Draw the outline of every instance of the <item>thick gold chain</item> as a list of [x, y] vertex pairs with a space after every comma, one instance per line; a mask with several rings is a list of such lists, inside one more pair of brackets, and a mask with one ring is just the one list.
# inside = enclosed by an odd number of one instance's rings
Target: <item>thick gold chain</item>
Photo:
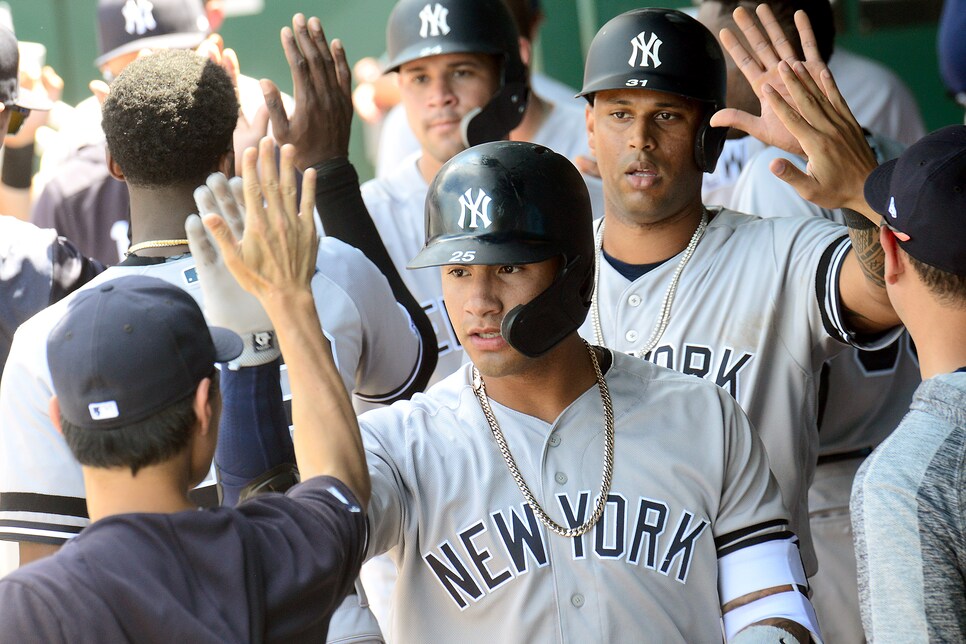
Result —
[[594, 349], [584, 340], [591, 357], [604, 409], [605, 423], [605, 438], [604, 463], [600, 494], [597, 498], [594, 511], [590, 518], [582, 525], [572, 528], [565, 528], [554, 522], [539, 504], [530, 490], [518, 468], [489, 403], [482, 377], [474, 365], [473, 370], [473, 387], [489, 426], [511, 475], [525, 499], [541, 522], [550, 530], [563, 537], [576, 537], [588, 532], [600, 519], [605, 509], [613, 475], [615, 434], [612, 401]]

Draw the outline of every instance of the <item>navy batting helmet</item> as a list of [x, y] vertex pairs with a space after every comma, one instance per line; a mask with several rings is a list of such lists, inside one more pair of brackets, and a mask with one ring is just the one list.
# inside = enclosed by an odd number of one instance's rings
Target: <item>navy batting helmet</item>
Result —
[[464, 143], [467, 147], [504, 138], [521, 122], [529, 97], [528, 71], [520, 56], [519, 35], [512, 17], [502, 0], [442, 0], [435, 2], [423, 0], [399, 0], [389, 18], [387, 29], [388, 72], [397, 71], [403, 64], [430, 56], [452, 53], [476, 53], [493, 55], [500, 61], [501, 73], [500, 88], [485, 106], [472, 111], [465, 116], [461, 126]]
[[541, 145], [523, 142], [501, 141], [473, 147], [455, 156], [442, 167], [431, 184], [426, 201], [426, 243], [420, 253], [410, 262], [409, 269], [462, 263], [482, 265], [527, 264], [558, 257], [563, 260], [552, 284], [532, 301], [511, 310], [503, 319], [501, 331], [506, 342], [525, 355], [535, 357], [547, 352], [582, 324], [588, 313], [593, 286], [594, 250], [591, 203], [585, 184], [578, 170], [568, 159]]
[[696, 20], [681, 12], [668, 9], [647, 8], [629, 11], [612, 19], [603, 26], [592, 41], [586, 60], [583, 88], [579, 94], [592, 102], [594, 93], [604, 90], [625, 89], [643, 89], [667, 92], [698, 100], [708, 106], [695, 140], [695, 158], [698, 166], [707, 172], [712, 172], [720, 155], [728, 129], [711, 127], [709, 121], [712, 114], [726, 106], [727, 73], [723, 52], [711, 32]]

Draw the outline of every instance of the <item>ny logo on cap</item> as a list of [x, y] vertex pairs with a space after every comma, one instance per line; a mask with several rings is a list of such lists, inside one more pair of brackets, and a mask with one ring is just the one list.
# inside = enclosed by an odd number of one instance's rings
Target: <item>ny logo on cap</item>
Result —
[[468, 189], [460, 198], [461, 213], [458, 222], [458, 226], [462, 229], [466, 228], [466, 216], [468, 211], [470, 215], [470, 223], [469, 228], [474, 229], [478, 228], [478, 217], [483, 223], [483, 227], [487, 228], [491, 225], [491, 221], [488, 215], [488, 210], [491, 199], [482, 189], [478, 189], [476, 198], [472, 198], [472, 189]]
[[125, 30], [128, 34], [135, 35], [143, 35], [148, 31], [156, 29], [158, 25], [153, 15], [154, 4], [149, 0], [127, 0], [122, 10], [122, 14], [125, 19]]
[[[642, 67], [649, 67], [649, 61], [655, 69], [662, 65], [659, 56], [659, 49], [663, 42], [652, 32], [648, 41], [646, 38], [646, 32], [642, 32], [635, 37], [631, 39], [632, 51], [628, 63], [631, 67], [639, 66]], [[636, 62], [640, 56], [640, 63]]]
[[93, 420], [104, 420], [116, 418], [119, 416], [119, 410], [116, 401], [105, 401], [107, 402], [93, 403], [89, 404], [89, 411], [90, 415]]
[[419, 34], [422, 38], [444, 36], [451, 32], [447, 22], [448, 9], [437, 3], [432, 8], [429, 3], [420, 11], [419, 16], [421, 22], [421, 26]]

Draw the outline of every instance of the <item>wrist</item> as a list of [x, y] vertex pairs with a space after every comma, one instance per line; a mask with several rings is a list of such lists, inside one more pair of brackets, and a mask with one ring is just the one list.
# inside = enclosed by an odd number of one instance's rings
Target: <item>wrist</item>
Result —
[[0, 182], [9, 187], [17, 189], [26, 189], [30, 188], [33, 171], [34, 151], [34, 144], [31, 140], [27, 145], [20, 147], [13, 147], [5, 146], [3, 152], [3, 166], [0, 172]]

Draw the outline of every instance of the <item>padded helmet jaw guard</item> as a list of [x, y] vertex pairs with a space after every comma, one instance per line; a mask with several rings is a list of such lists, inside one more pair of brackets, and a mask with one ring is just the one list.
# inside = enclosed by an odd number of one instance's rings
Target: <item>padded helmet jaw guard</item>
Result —
[[504, 316], [501, 331], [506, 342], [528, 357], [541, 356], [581, 326], [589, 310], [593, 283], [593, 242], [591, 202], [584, 181], [571, 161], [547, 148], [533, 143], [500, 141], [469, 148], [446, 163], [433, 180], [426, 201], [426, 242], [423, 249], [409, 264], [409, 269], [462, 263], [473, 265], [529, 264], [557, 257], [562, 261], [552, 284], [529, 303], [515, 307]]
[[389, 18], [387, 29], [388, 72], [398, 71], [402, 65], [425, 57], [453, 53], [473, 53], [494, 55], [499, 61], [501, 70], [500, 87], [484, 107], [475, 109], [462, 118], [461, 129], [464, 144], [468, 147], [491, 141], [503, 139], [521, 122], [529, 99], [529, 82], [527, 69], [520, 57], [519, 36], [511, 15], [501, 0], [399, 0]]
[[727, 72], [723, 53], [713, 34], [696, 20], [681, 12], [669, 9], [646, 8], [629, 11], [613, 18], [602, 27], [592, 42], [587, 55], [583, 86], [579, 94], [592, 103], [595, 92], [618, 89], [642, 89], [662, 91], [694, 99], [706, 105], [706, 112], [695, 139], [695, 161], [704, 172], [713, 172], [729, 129], [711, 127], [709, 122], [712, 114], [726, 106]]

